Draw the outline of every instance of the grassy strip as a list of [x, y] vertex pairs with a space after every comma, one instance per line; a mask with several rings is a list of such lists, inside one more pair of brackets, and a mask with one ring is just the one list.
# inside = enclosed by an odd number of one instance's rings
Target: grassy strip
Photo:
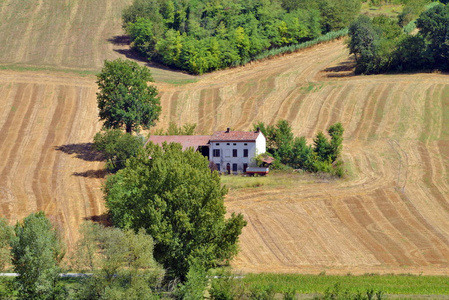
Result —
[[91, 70], [66, 69], [54, 67], [32, 66], [10, 65], [0, 65], [0, 70], [4, 70], [23, 71], [48, 71], [55, 72], [72, 73], [84, 76], [92, 75], [96, 75], [99, 71]]
[[353, 293], [360, 291], [365, 291], [369, 289], [380, 290], [387, 294], [408, 295], [445, 295], [449, 294], [449, 278], [445, 276], [425, 276], [403, 275], [371, 275], [353, 276], [311, 275], [289, 274], [267, 274], [251, 274], [245, 275], [243, 279], [244, 285], [254, 287], [261, 288], [272, 287], [276, 293], [283, 293], [293, 289], [302, 294], [307, 294], [324, 293], [326, 289], [331, 288], [338, 283], [342, 289], [347, 289]]
[[270, 170], [269, 174], [265, 176], [253, 176], [255, 177], [240, 175], [241, 176], [231, 175], [221, 175], [221, 182], [229, 188], [231, 189], [262, 188], [266, 187], [271, 188], [276, 187], [280, 187], [284, 189], [293, 188], [300, 184], [305, 184], [314, 183], [321, 180], [326, 179], [332, 180], [334, 177], [328, 174], [315, 174], [302, 171], [288, 171]]

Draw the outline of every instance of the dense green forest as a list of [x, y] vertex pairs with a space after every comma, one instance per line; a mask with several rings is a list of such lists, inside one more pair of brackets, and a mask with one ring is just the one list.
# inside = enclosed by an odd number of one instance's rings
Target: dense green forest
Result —
[[356, 73], [371, 74], [375, 73], [432, 70], [449, 71], [449, 6], [436, 2], [431, 2], [423, 0], [410, 0], [397, 19], [379, 16], [372, 19], [363, 15], [359, 16], [349, 27], [350, 40], [348, 45], [350, 52], [355, 55], [356, 63]]
[[165, 65], [182, 69], [194, 74], [199, 74], [214, 70], [247, 63], [265, 51], [309, 41], [329, 32], [345, 28], [359, 15], [361, 0], [343, 0], [339, 1], [329, 0], [134, 0], [133, 4], [123, 12], [123, 26], [132, 41], [132, 47], [142, 55], [153, 61], [159, 62]]

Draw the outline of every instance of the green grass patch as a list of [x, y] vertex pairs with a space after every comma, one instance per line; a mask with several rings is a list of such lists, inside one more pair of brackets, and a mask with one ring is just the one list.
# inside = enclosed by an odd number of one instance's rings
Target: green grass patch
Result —
[[311, 176], [313, 175], [306, 173], [302, 172], [284, 171], [270, 171], [269, 175], [263, 176], [255, 176], [233, 175], [225, 175], [221, 176], [221, 182], [229, 188], [232, 189], [253, 188], [274, 187], [278, 186], [284, 188], [294, 187], [300, 182], [310, 182]]
[[323, 294], [327, 289], [339, 284], [342, 289], [348, 289], [351, 293], [362, 292], [371, 289], [376, 291], [380, 290], [387, 294], [406, 295], [445, 295], [449, 294], [449, 278], [446, 276], [426, 276], [404, 275], [375, 275], [369, 274], [360, 276], [314, 275], [287, 274], [246, 274], [242, 280], [245, 286], [260, 288], [272, 287], [276, 293], [283, 293], [293, 289], [298, 293], [305, 294], [313, 294], [318, 293]]
[[85, 70], [77, 69], [59, 68], [53, 67], [37, 66], [15, 65], [0, 65], [0, 70], [5, 70], [20, 71], [24, 72], [25, 71], [31, 71], [35, 72], [40, 71], [61, 72], [66, 73], [71, 73], [83, 76], [97, 75], [100, 72], [96, 70]]
[[193, 83], [199, 82], [198, 81], [198, 79], [176, 79], [172, 80], [168, 79], [169, 80], [160, 80], [166, 83], [168, 83], [177, 86]]

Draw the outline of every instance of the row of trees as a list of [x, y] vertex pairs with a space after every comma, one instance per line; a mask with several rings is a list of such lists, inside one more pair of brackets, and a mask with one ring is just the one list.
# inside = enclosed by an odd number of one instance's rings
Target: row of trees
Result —
[[339, 159], [342, 149], [343, 136], [344, 130], [341, 123], [337, 123], [329, 127], [328, 132], [330, 140], [320, 131], [313, 141], [313, 145], [307, 145], [306, 137], [294, 137], [290, 124], [285, 120], [279, 120], [276, 125], [266, 125], [262, 122], [254, 123], [254, 128], [259, 128], [267, 139], [267, 152], [276, 158], [275, 167], [281, 168], [284, 165], [297, 169], [302, 169], [311, 172], [324, 172], [333, 174], [342, 177], [344, 172]]
[[356, 17], [360, 9], [360, 0], [301, 0], [297, 1], [287, 0], [238, 0], [234, 1], [226, 0], [134, 0], [133, 4], [123, 12], [123, 26], [131, 38], [133, 48], [149, 59], [197, 74], [232, 66], [243, 64], [253, 59], [262, 52], [269, 49], [295, 44], [313, 39], [327, 32], [344, 28]]
[[416, 71], [419, 70], [432, 70], [436, 69], [445, 71], [449, 70], [449, 6], [441, 4], [439, 4], [421, 13], [420, 17], [416, 21], [416, 25], [419, 30], [417, 34], [406, 34], [399, 25], [396, 20], [382, 16], [371, 19], [369, 17], [362, 15], [349, 27], [349, 32], [350, 40], [348, 45], [350, 53], [354, 54], [356, 61], [356, 73], [362, 73], [366, 74], [388, 72]]

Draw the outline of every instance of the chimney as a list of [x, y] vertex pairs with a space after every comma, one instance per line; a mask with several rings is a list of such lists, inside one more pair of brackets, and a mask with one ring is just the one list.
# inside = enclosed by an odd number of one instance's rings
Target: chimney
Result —
[[230, 132], [230, 128], [227, 128], [226, 133], [229, 133]]
[[257, 127], [256, 133], [259, 133], [260, 131], [260, 127]]

